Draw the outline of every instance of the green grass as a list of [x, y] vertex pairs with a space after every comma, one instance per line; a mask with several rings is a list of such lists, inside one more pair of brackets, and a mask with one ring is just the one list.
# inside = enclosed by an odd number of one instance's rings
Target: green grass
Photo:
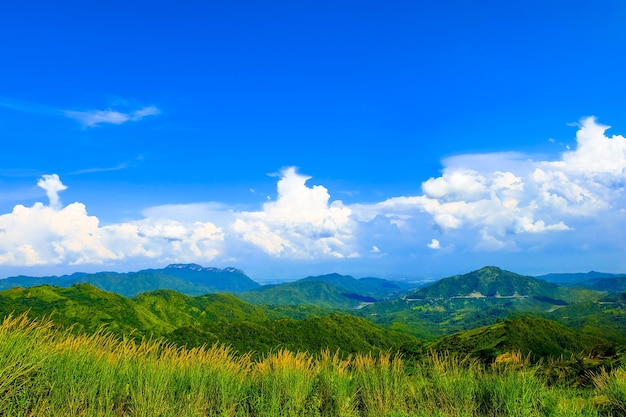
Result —
[[257, 359], [248, 354], [236, 354], [228, 348], [220, 345], [190, 349], [179, 348], [159, 341], [122, 339], [101, 331], [88, 335], [54, 328], [49, 321], [32, 321], [23, 315], [6, 317], [0, 325], [0, 416], [7, 416], [278, 416], [352, 417], [367, 416], [626, 416], [626, 368], [604, 369], [588, 375], [589, 384], [557, 383], [546, 377], [546, 364], [532, 364], [527, 357], [514, 353], [500, 356], [493, 364], [486, 365], [475, 359], [442, 353], [432, 353], [409, 368], [400, 356], [390, 352], [348, 355], [323, 350], [318, 354], [278, 350], [266, 353]]

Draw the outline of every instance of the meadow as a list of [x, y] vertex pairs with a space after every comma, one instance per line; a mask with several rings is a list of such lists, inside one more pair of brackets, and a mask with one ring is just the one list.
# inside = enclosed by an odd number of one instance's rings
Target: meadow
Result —
[[343, 355], [325, 350], [315, 354], [277, 350], [261, 355], [237, 354], [222, 345], [185, 349], [157, 340], [136, 341], [100, 331], [92, 334], [80, 334], [67, 329], [56, 329], [51, 321], [30, 319], [25, 315], [9, 315], [0, 324], [0, 416], [11, 416], [339, 416], [626, 416], [626, 367], [622, 364], [569, 377], [570, 367], [559, 368], [558, 363], [534, 363], [514, 352], [504, 355], [490, 365], [470, 358], [432, 352], [421, 360], [409, 363], [394, 353]]

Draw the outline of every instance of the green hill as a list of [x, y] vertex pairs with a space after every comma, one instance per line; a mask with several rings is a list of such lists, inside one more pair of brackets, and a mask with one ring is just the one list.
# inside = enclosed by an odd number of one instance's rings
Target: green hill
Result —
[[136, 305], [152, 313], [155, 317], [176, 327], [211, 324], [225, 321], [244, 320], [262, 321], [267, 320], [267, 316], [262, 309], [245, 302], [229, 294], [210, 294], [193, 297], [170, 290], [159, 290], [147, 293], [143, 293], [133, 298]]
[[348, 315], [333, 314], [325, 317], [311, 317], [303, 320], [285, 319], [281, 320], [259, 321], [240, 320], [196, 326], [182, 327], [167, 335], [167, 339], [182, 346], [193, 347], [219, 342], [230, 346], [237, 352], [254, 352], [259, 355], [263, 355], [268, 351], [283, 348], [293, 351], [319, 352], [321, 349], [340, 350], [342, 354], [404, 350], [405, 346], [418, 346], [422, 343], [412, 336], [382, 328], [364, 319]]
[[384, 299], [396, 297], [416, 286], [408, 283], [397, 281], [392, 281], [379, 278], [370, 277], [357, 279], [351, 276], [334, 273], [324, 275], [314, 276], [310, 276], [302, 279], [296, 282], [316, 282], [316, 281], [329, 283], [350, 293], [375, 299]]
[[[343, 353], [369, 352], [398, 349], [407, 344], [413, 346], [420, 343], [414, 337], [389, 330], [357, 317], [346, 315], [330, 314], [298, 320], [287, 318], [274, 310], [270, 315], [283, 318], [276, 320], [269, 319], [264, 308], [247, 303], [229, 294], [210, 294], [193, 297], [170, 290], [160, 290], [141, 294], [133, 298], [127, 298], [117, 294], [101, 290], [90, 284], [77, 284], [69, 288], [42, 286], [27, 288], [14, 288], [0, 292], [0, 317], [26, 312], [33, 318], [49, 317], [56, 325], [64, 327], [74, 326], [75, 331], [93, 333], [101, 327], [117, 335], [138, 338], [146, 337], [157, 338], [162, 337], [170, 342], [188, 346], [210, 345], [216, 342], [232, 346], [238, 352], [255, 351], [259, 354], [264, 354], [270, 349], [283, 347], [295, 351], [319, 352], [321, 348], [340, 349]], [[319, 285], [329, 285], [324, 283], [307, 283]]]
[[103, 326], [108, 330], [117, 334], [134, 334], [138, 336], [146, 336], [172, 331], [175, 327], [169, 323], [162, 321], [146, 309], [138, 305], [132, 300], [117, 294], [101, 290], [90, 284], [77, 284], [68, 288], [63, 288], [46, 285], [28, 288], [15, 287], [9, 290], [0, 291], [0, 315], [5, 316], [11, 313], [19, 314], [28, 311], [30, 316], [39, 318], [50, 315], [54, 323], [64, 326], [78, 325], [80, 330], [92, 332]]
[[496, 324], [446, 336], [430, 345], [431, 349], [456, 353], [462, 355], [473, 355], [487, 361], [493, 361], [498, 355], [509, 352], [521, 352], [524, 356], [529, 355], [536, 360], [540, 358], [566, 356], [594, 351], [606, 351], [611, 350], [611, 344], [605, 339], [599, 337], [589, 336], [568, 328], [554, 321], [538, 318], [523, 317], [523, 318], [508, 319]]
[[598, 299], [586, 302], [564, 307], [550, 313], [546, 316], [567, 326], [587, 334], [599, 336], [607, 338], [623, 345], [626, 345], [626, 292], [615, 294], [610, 294]]
[[589, 297], [589, 293], [582, 290], [561, 286], [528, 276], [521, 275], [492, 266], [488, 266], [466, 274], [445, 278], [435, 283], [408, 294], [405, 298], [412, 299], [493, 298], [507, 298], [512, 300], [530, 298], [544, 303], [560, 305], [565, 305]]
[[347, 292], [346, 290], [329, 283], [321, 281], [314, 281], [302, 280], [290, 283], [265, 286], [255, 290], [236, 294], [237, 297], [252, 304], [263, 305], [313, 305], [324, 308], [337, 309], [355, 308], [363, 302], [374, 301], [372, 298]]
[[549, 312], [571, 304], [590, 300], [600, 297], [603, 293], [586, 289], [563, 287], [527, 276], [517, 274], [494, 267], [485, 267], [479, 270], [466, 274], [449, 277], [409, 293], [398, 299], [385, 301], [366, 306], [356, 313], [378, 324], [409, 333], [422, 338], [433, 339], [452, 333], [493, 324], [514, 314], [527, 313], [539, 314]]

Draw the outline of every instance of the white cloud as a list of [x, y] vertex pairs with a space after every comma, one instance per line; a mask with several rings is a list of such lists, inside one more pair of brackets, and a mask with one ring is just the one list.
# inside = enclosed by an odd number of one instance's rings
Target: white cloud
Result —
[[94, 127], [103, 124], [113, 124], [117, 125], [132, 121], [138, 121], [148, 116], [158, 115], [160, 112], [158, 108], [154, 106], [148, 106], [134, 111], [125, 113], [109, 109], [103, 110], [75, 111], [67, 110], [62, 112], [67, 116], [80, 122], [83, 127]]
[[419, 213], [428, 213], [432, 224], [443, 233], [454, 235], [456, 239], [465, 241], [466, 246], [479, 250], [517, 250], [522, 236], [571, 231], [593, 222], [607, 221], [602, 215], [623, 206], [625, 200], [624, 191], [626, 180], [626, 139], [622, 136], [605, 137], [606, 126], [598, 125], [593, 117], [583, 120], [577, 134], [577, 148], [566, 152], [555, 160], [535, 160], [518, 153], [503, 153], [472, 155], [461, 155], [446, 159], [441, 176], [429, 179], [422, 184], [423, 195], [395, 197], [376, 204], [350, 206], [355, 217], [362, 222], [370, 222], [376, 218], [384, 218], [396, 226], [400, 220], [404, 230], [415, 230], [417, 223], [425, 220]]
[[49, 199], [50, 206], [55, 207], [55, 208], [59, 206], [60, 202], [58, 194], [59, 192], [67, 189], [67, 186], [64, 185], [57, 174], [53, 174], [51, 175], [43, 175], [37, 184], [40, 188], [44, 189]]
[[46, 207], [41, 203], [36, 203], [31, 207], [16, 205], [12, 212], [0, 216], [0, 264], [11, 265], [45, 265], [66, 264], [70, 265], [87, 264], [99, 264], [109, 262], [121, 262], [139, 258], [146, 258], [161, 261], [193, 261], [214, 259], [220, 252], [224, 234], [221, 229], [210, 222], [186, 221], [147, 217], [143, 219], [104, 226], [100, 226], [98, 217], [88, 215], [85, 206], [81, 203], [72, 203], [60, 209], [58, 202], [58, 192], [66, 188], [61, 182], [57, 174], [43, 176], [38, 185], [47, 190], [51, 205]]
[[433, 238], [429, 244], [426, 246], [428, 247], [435, 250], [441, 249], [440, 243], [439, 240]]
[[317, 185], [308, 188], [305, 183], [311, 178], [297, 173], [294, 167], [283, 169], [277, 185], [278, 196], [276, 201], [268, 202], [263, 205], [262, 211], [237, 213], [235, 222], [231, 225], [233, 231], [246, 241], [258, 247], [271, 256], [301, 258], [333, 257], [340, 258], [357, 255], [353, 249], [355, 223], [351, 218], [351, 210], [339, 201], [329, 202], [330, 197], [327, 188]]
[[67, 188], [56, 174], [43, 176], [37, 184], [48, 194], [50, 205], [37, 203], [30, 207], [18, 205], [9, 213], [0, 216], [0, 265], [117, 264], [141, 259], [159, 263], [191, 261], [201, 263], [212, 260], [271, 259], [328, 261], [361, 257], [365, 260], [410, 258], [417, 259], [439, 252], [498, 253], [512, 254], [552, 247], [559, 251], [601, 247], [605, 250], [626, 250], [619, 232], [626, 229], [626, 139], [622, 136], [606, 137], [606, 126], [598, 125], [594, 119], [584, 119], [578, 131], [576, 148], [553, 158], [533, 159], [518, 153], [503, 153], [480, 155], [460, 155], [446, 159], [441, 175], [424, 181], [419, 195], [400, 196], [369, 204], [347, 204], [332, 199], [328, 189], [321, 185], [307, 185], [310, 177], [300, 174], [292, 167], [283, 170], [278, 178], [276, 199], [264, 202], [257, 210], [214, 202], [156, 206], [143, 210], [139, 219], [104, 225], [79, 202], [61, 207], [58, 194]]

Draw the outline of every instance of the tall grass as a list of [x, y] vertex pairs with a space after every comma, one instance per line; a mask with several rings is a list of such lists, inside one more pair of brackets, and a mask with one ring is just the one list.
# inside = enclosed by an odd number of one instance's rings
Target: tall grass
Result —
[[245, 416], [313, 416], [317, 417], [422, 416], [626, 416], [626, 369], [605, 370], [589, 375], [591, 384], [585, 387], [554, 385], [545, 377], [540, 367], [515, 354], [492, 366], [487, 366], [467, 357], [433, 353], [415, 365], [407, 368], [402, 357], [389, 352], [378, 355], [362, 354], [345, 357], [338, 352], [323, 351], [317, 354], [280, 350], [256, 356], [234, 354], [229, 348], [220, 345], [191, 349], [181, 349], [161, 341], [118, 339], [102, 331], [86, 336], [52, 328], [51, 323], [30, 321], [24, 316], [8, 316], [0, 325], [0, 416]]

